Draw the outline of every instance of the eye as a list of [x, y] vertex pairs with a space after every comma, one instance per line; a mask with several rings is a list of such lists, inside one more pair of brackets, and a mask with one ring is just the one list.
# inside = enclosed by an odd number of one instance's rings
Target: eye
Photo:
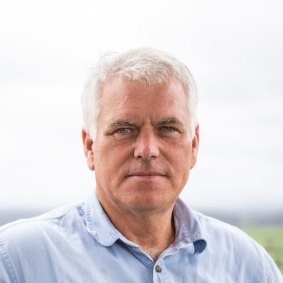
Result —
[[114, 134], [118, 134], [125, 135], [130, 134], [132, 131], [132, 129], [128, 128], [120, 128], [116, 130], [115, 130]]
[[123, 138], [127, 138], [134, 137], [136, 135], [137, 131], [135, 128], [119, 128], [117, 129], [111, 134], [115, 137], [119, 139]]

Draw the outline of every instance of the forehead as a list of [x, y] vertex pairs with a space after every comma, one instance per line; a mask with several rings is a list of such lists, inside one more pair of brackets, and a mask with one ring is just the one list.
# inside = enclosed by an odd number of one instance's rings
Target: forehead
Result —
[[111, 120], [116, 118], [132, 118], [130, 116], [148, 116], [160, 118], [160, 115], [169, 116], [183, 116], [188, 114], [187, 97], [182, 85], [176, 80], [172, 80], [166, 84], [158, 84], [148, 85], [135, 81], [131, 81], [124, 78], [114, 77], [106, 81], [103, 87], [100, 103], [100, 110], [98, 118], [103, 118], [103, 120]]

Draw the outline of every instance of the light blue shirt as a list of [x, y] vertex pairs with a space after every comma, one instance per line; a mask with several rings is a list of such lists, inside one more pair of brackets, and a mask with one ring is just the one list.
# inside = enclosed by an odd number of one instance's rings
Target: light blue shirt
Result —
[[174, 217], [176, 233], [175, 242], [163, 252], [155, 262], [134, 243], [125, 238], [112, 224], [101, 207], [96, 197], [92, 195], [85, 203], [78, 205], [53, 211], [44, 215], [30, 219], [22, 220], [3, 226], [0, 230], [0, 283], [110, 283], [114, 282], [128, 283], [132, 282], [139, 283], [162, 282], [183, 283], [206, 283], [210, 282], [221, 283], [237, 282], [254, 283], [276, 283], [283, 282], [280, 272], [264, 249], [238, 229], [229, 225], [191, 210], [179, 199], [176, 204], [174, 210]]

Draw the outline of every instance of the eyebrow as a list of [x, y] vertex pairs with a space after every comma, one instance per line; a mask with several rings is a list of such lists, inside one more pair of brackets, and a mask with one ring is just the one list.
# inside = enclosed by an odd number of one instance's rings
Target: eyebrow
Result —
[[110, 123], [109, 127], [112, 128], [118, 127], [121, 126], [135, 126], [135, 123], [132, 121], [120, 119], [121, 120], [117, 120], [111, 123]]
[[[106, 133], [112, 129], [114, 129], [118, 127], [137, 127], [136, 122], [135, 122], [132, 120], [121, 119], [111, 122], [107, 128]], [[184, 123], [175, 117], [166, 117], [164, 118], [158, 119], [158, 120], [155, 124], [157, 125], [155, 126], [170, 125], [178, 125], [182, 127], [184, 127]]]
[[104, 132], [105, 135], [111, 135], [113, 130], [114, 130], [120, 127], [136, 127], [136, 124], [132, 121], [127, 120], [123, 119], [118, 119], [120, 120], [116, 120], [110, 123], [107, 127]]
[[157, 124], [159, 125], [172, 124], [176, 124], [182, 126], [184, 126], [184, 123], [180, 121], [180, 120], [175, 117], [165, 117], [167, 118], [162, 118], [158, 120]]
[[[184, 125], [180, 120], [175, 117], [165, 117], [167, 118], [162, 118], [158, 120], [156, 124], [160, 125], [169, 124], [177, 124], [182, 126]], [[110, 125], [111, 129], [112, 127], [123, 126], [134, 126], [137, 124], [133, 121], [128, 120], [120, 119], [110, 123], [109, 127]]]

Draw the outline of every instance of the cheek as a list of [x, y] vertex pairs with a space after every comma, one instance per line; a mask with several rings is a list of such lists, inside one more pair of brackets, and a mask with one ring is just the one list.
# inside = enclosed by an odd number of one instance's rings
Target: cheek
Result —
[[191, 167], [192, 159], [192, 149], [190, 145], [180, 145], [177, 147], [173, 148], [173, 147], [170, 149], [171, 163], [173, 165], [173, 169], [175, 173], [176, 174], [184, 176], [187, 176]]
[[190, 142], [187, 142], [185, 143], [181, 141], [180, 142], [176, 142], [168, 144], [167, 149], [166, 147], [166, 152], [169, 152], [172, 158], [178, 162], [182, 162], [184, 163], [189, 162], [192, 156], [192, 146]]
[[96, 153], [94, 156], [95, 163], [97, 167], [104, 168], [100, 171], [106, 170], [104, 171], [111, 172], [115, 176], [114, 174], [122, 167], [124, 163], [127, 159], [129, 155], [129, 150], [118, 146], [113, 143], [109, 143], [107, 144], [102, 146], [98, 146], [96, 149]]

